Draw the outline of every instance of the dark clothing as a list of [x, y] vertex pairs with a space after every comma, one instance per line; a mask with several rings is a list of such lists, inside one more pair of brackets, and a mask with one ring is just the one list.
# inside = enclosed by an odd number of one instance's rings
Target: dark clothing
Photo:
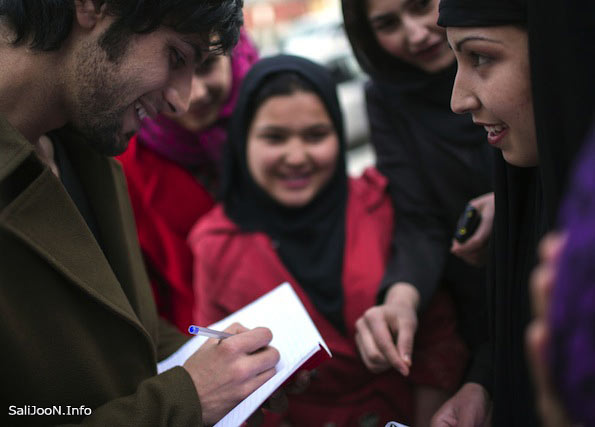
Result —
[[[284, 264], [301, 285], [314, 304], [337, 329], [345, 331], [342, 313], [342, 290], [341, 275], [343, 264], [343, 250], [345, 243], [345, 215], [347, 199], [347, 181], [345, 161], [346, 148], [342, 117], [336, 93], [336, 87], [328, 71], [323, 67], [303, 58], [286, 55], [280, 55], [259, 60], [245, 77], [232, 117], [228, 142], [228, 150], [224, 158], [223, 186], [222, 190], [225, 213], [244, 231], [260, 231], [268, 234], [275, 243], [277, 252]], [[268, 195], [254, 180], [248, 169], [246, 157], [247, 135], [255, 110], [254, 99], [272, 75], [293, 73], [310, 86], [326, 108], [337, 135], [339, 147], [334, 173], [321, 190], [305, 206], [295, 207], [284, 206]]]
[[528, 0], [527, 22], [535, 120], [540, 167], [523, 169], [506, 164], [502, 157], [498, 156], [496, 172], [496, 210], [490, 291], [491, 329], [494, 362], [493, 425], [526, 426], [538, 424], [530, 375], [524, 351], [524, 332], [531, 315], [529, 299], [528, 280], [537, 260], [537, 247], [541, 237], [556, 226], [558, 208], [566, 187], [573, 160], [581, 145], [593, 117], [595, 101], [595, 68], [593, 2], [567, 2], [563, 0]]
[[[473, 349], [486, 340], [485, 283], [485, 270], [473, 267], [448, 252], [458, 218], [469, 200], [491, 191], [491, 164], [492, 150], [484, 140], [486, 134], [481, 128], [479, 133], [467, 116], [463, 123], [455, 116], [443, 126], [430, 127], [432, 119], [437, 122], [441, 113], [450, 115], [443, 105], [426, 100], [415, 100], [418, 91], [406, 93], [386, 83], [373, 81], [367, 85], [366, 93], [372, 140], [377, 156], [377, 168], [389, 178], [389, 191], [395, 207], [396, 222], [392, 257], [382, 282], [380, 300], [389, 286], [400, 281], [411, 283], [420, 291], [422, 309], [439, 286], [446, 285], [453, 293], [458, 310], [462, 334]], [[475, 371], [469, 379], [486, 385], [486, 374]], [[452, 135], [462, 135], [460, 139], [441, 132], [447, 125]], [[412, 104], [417, 104], [418, 111], [406, 107]], [[395, 97], [406, 97], [399, 101]], [[421, 119], [424, 109], [426, 117]]]
[[[48, 407], [61, 405], [63, 416], [12, 416], [1, 425], [78, 423], [83, 421], [88, 425], [120, 425], [175, 426], [200, 425], [202, 416], [199, 402], [194, 385], [188, 373], [179, 367], [156, 376], [156, 363], [170, 354], [185, 341], [184, 337], [158, 318], [140, 252], [123, 174], [117, 162], [93, 152], [78, 136], [60, 133], [60, 141], [76, 175], [76, 181], [84, 191], [86, 202], [73, 200], [59, 179], [38, 160], [31, 144], [0, 116], [0, 317], [0, 339], [3, 345], [0, 401], [4, 419], [10, 412], [9, 405]], [[100, 247], [79, 207], [85, 205], [92, 210], [101, 242]], [[84, 418], [85, 413], [67, 414], [67, 406], [78, 408], [82, 405], [92, 410], [92, 415]]]
[[524, 330], [531, 316], [529, 297], [529, 276], [537, 261], [536, 248], [540, 239], [546, 232], [546, 220], [538, 168], [523, 168], [511, 166], [499, 155], [496, 164], [495, 177], [496, 208], [491, 261], [489, 268], [488, 295], [490, 312], [490, 332], [493, 364], [494, 368], [493, 387], [493, 425], [528, 426], [538, 425], [534, 404], [534, 397], [524, 349]]

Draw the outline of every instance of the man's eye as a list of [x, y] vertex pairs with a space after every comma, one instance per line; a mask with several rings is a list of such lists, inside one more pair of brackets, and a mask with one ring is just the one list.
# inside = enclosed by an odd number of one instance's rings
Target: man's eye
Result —
[[186, 65], [186, 61], [184, 57], [177, 49], [173, 48], [170, 51], [170, 61], [174, 69], [182, 68]]

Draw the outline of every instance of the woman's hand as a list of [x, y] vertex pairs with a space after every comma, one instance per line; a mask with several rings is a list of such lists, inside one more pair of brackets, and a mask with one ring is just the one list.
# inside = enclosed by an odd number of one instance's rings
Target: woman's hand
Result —
[[474, 199], [469, 202], [481, 215], [481, 219], [478, 227], [472, 236], [466, 242], [461, 243], [453, 239], [450, 251], [455, 255], [461, 258], [468, 263], [475, 266], [480, 266], [485, 264], [487, 256], [487, 251], [488, 241], [492, 231], [495, 208], [494, 193], [492, 192], [481, 196]]
[[370, 308], [356, 323], [356, 333], [355, 337], [357, 346], [364, 363], [370, 371], [378, 373], [393, 367], [405, 376], [409, 375], [415, 333], [417, 326], [417, 307], [419, 300], [419, 293], [415, 287], [408, 283], [401, 282], [393, 285], [388, 292], [384, 304]]

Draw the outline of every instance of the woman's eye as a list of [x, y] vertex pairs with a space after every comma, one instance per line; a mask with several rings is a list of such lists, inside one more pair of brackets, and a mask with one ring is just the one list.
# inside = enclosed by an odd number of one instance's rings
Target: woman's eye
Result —
[[469, 55], [471, 59], [471, 62], [474, 67], [479, 67], [484, 65], [490, 62], [491, 58], [487, 56], [473, 52], [472, 51]]
[[303, 134], [303, 139], [307, 142], [318, 142], [324, 139], [328, 136], [329, 132], [330, 131], [324, 130], [316, 130], [314, 131], [310, 131]]
[[421, 13], [426, 11], [431, 2], [431, 0], [414, 0], [411, 4], [409, 9], [413, 12], [417, 13]]
[[182, 68], [186, 65], [186, 61], [184, 57], [177, 49], [173, 48], [170, 51], [170, 61], [174, 69]]
[[285, 140], [285, 136], [281, 134], [271, 133], [267, 134], [265, 134], [261, 135], [261, 138], [270, 144], [277, 144], [282, 142]]
[[381, 32], [386, 32], [394, 30], [398, 28], [400, 21], [396, 17], [391, 15], [392, 16], [386, 16], [378, 18], [374, 20], [372, 25], [374, 30]]

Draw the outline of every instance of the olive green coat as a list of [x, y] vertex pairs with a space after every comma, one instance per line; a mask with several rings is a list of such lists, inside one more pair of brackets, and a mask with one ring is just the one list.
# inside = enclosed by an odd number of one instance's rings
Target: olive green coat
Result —
[[[0, 340], [2, 344], [0, 374], [1, 412], [0, 425], [26, 424], [84, 423], [103, 426], [184, 426], [201, 424], [201, 410], [196, 391], [187, 372], [179, 367], [156, 376], [156, 364], [182, 344], [185, 338], [158, 319], [139, 248], [124, 178], [117, 161], [94, 153], [79, 137], [71, 133], [62, 139], [96, 217], [103, 251], [58, 178], [36, 158], [31, 144], [0, 116]], [[91, 408], [93, 412], [89, 417], [8, 416], [19, 409], [30, 412], [38, 407], [60, 406], [65, 413], [69, 406]]]

